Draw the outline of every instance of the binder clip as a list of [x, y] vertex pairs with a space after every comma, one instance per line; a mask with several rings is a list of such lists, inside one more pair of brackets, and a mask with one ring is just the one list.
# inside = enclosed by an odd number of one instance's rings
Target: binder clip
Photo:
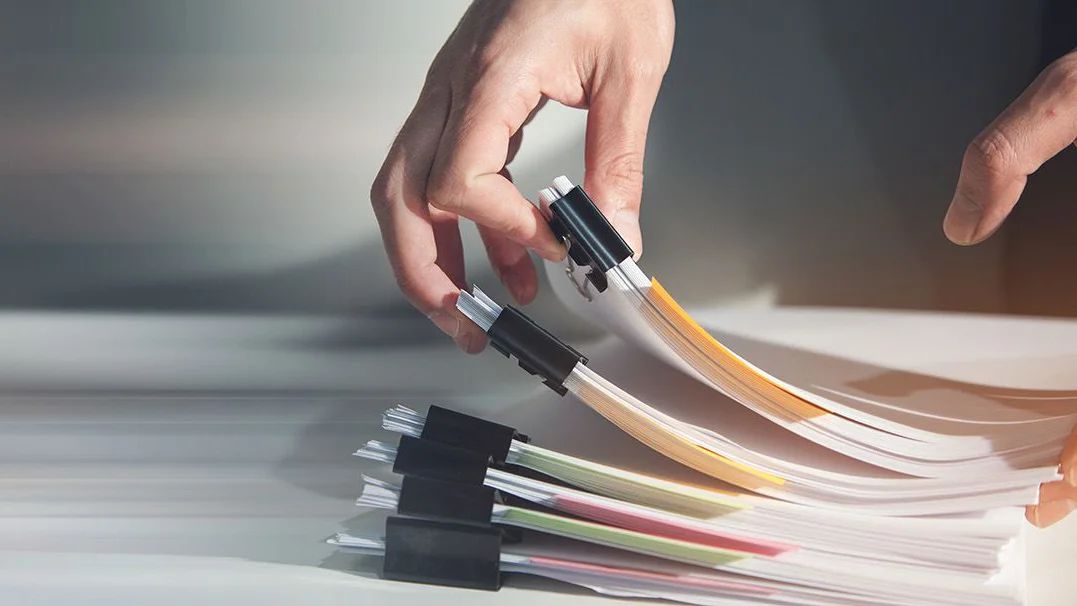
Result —
[[494, 463], [500, 464], [504, 463], [513, 441], [529, 442], [529, 438], [513, 428], [435, 405], [431, 405], [426, 415], [421, 434], [422, 439], [429, 440], [478, 452], [490, 457]]
[[634, 255], [632, 250], [581, 187], [573, 185], [567, 177], [561, 176], [554, 179], [552, 186], [540, 191], [541, 209], [546, 216], [551, 229], [568, 247], [565, 273], [578, 291], [589, 301], [593, 300], [592, 287], [599, 293], [603, 292], [609, 287], [605, 275], [607, 271]]
[[497, 528], [422, 519], [391, 516], [386, 520], [385, 549], [382, 575], [385, 579], [497, 591], [501, 585], [500, 564], [501, 533]]
[[[435, 405], [430, 405], [421, 430], [421, 438], [475, 451], [490, 457], [493, 467], [510, 471], [515, 474], [553, 484], [566, 485], [561, 480], [529, 468], [506, 462], [513, 441], [530, 443], [530, 438], [516, 429], [463, 413]], [[509, 495], [499, 494], [499, 498], [504, 502], [511, 503]]]
[[457, 308], [486, 332], [493, 348], [507, 357], [516, 359], [519, 366], [530, 374], [541, 376], [548, 387], [563, 396], [568, 392], [562, 383], [579, 363], [587, 364], [587, 358], [532, 321], [520, 311], [510, 306], [501, 307], [475, 286], [471, 294], [461, 290], [457, 303]]
[[466, 484], [413, 476], [404, 476], [398, 497], [397, 514], [439, 521], [490, 527], [493, 504], [500, 500], [496, 489], [480, 484]]
[[[492, 462], [490, 457], [483, 453], [430, 440], [403, 435], [400, 440], [393, 465], [393, 472], [404, 476], [404, 484], [397, 504], [398, 513], [465, 523], [490, 525], [494, 503], [501, 503], [501, 495], [484, 485], [486, 471]], [[519, 542], [523, 538], [519, 528], [501, 527], [499, 531], [507, 542]], [[410, 485], [406, 496], [403, 488]]]
[[563, 397], [568, 391], [562, 384], [578, 363], [587, 363], [587, 358], [545, 330], [517, 309], [510, 306], [504, 308], [487, 331], [491, 345], [505, 356], [516, 359], [519, 366], [530, 374], [542, 377], [544, 384]]
[[435, 441], [403, 435], [400, 440], [393, 465], [393, 472], [398, 474], [474, 486], [482, 486], [491, 460], [489, 456], [479, 452]]

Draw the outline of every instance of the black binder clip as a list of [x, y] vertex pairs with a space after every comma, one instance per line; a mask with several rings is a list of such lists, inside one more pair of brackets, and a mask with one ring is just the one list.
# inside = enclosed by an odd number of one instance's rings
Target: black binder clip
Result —
[[504, 463], [513, 441], [528, 442], [529, 438], [513, 428], [431, 404], [427, 413], [421, 434], [421, 438], [478, 452], [487, 455], [497, 464]]
[[492, 347], [506, 356], [517, 360], [519, 366], [532, 375], [542, 376], [544, 384], [562, 396], [568, 392], [562, 383], [578, 363], [587, 363], [587, 358], [557, 338], [534, 322], [520, 311], [510, 306], [505, 306], [487, 331]]
[[[531, 439], [514, 428], [431, 404], [426, 415], [421, 436], [424, 439], [436, 441], [481, 453], [490, 457], [493, 467], [510, 471], [514, 474], [553, 484], [566, 485], [563, 481], [532, 469], [507, 462], [507, 457], [513, 441], [529, 443]], [[514, 498], [507, 494], [497, 492], [496, 501], [508, 504], [514, 504]]]
[[[405, 476], [397, 506], [398, 513], [420, 517], [440, 519], [463, 523], [490, 525], [494, 503], [501, 503], [501, 495], [483, 484], [487, 470], [492, 462], [489, 456], [483, 453], [430, 440], [405, 435], [400, 438], [392, 472]], [[506, 542], [518, 542], [523, 538], [520, 529], [503, 526], [500, 530]]]
[[488, 590], [498, 590], [501, 582], [500, 567], [501, 534], [498, 528], [392, 516], [386, 520], [385, 547], [383, 574], [385, 579]]
[[578, 363], [587, 363], [587, 358], [532, 321], [520, 311], [510, 306], [501, 307], [475, 286], [472, 292], [461, 291], [457, 303], [457, 308], [486, 332], [494, 349], [508, 357], [516, 359], [520, 367], [533, 375], [541, 376], [547, 386], [563, 396], [568, 392], [563, 383]]
[[496, 489], [483, 485], [465, 484], [414, 476], [405, 476], [402, 481], [397, 504], [397, 514], [447, 522], [484, 526], [490, 526], [493, 505], [500, 500]]
[[[567, 177], [561, 176], [554, 180], [552, 187], [542, 190], [540, 197], [551, 229], [557, 237], [568, 244], [567, 275], [584, 297], [591, 301], [588, 283], [598, 292], [604, 292], [608, 286], [605, 273], [633, 255], [632, 250], [580, 186], [574, 186]], [[576, 268], [588, 267], [583, 281], [576, 274]]]
[[399, 474], [468, 485], [479, 486], [483, 484], [491, 460], [489, 456], [479, 452], [439, 442], [403, 435], [400, 439], [393, 466], [393, 472]]

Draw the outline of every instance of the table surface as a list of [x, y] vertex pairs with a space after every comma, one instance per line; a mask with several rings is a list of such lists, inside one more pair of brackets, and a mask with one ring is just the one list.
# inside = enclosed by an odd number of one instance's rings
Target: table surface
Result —
[[[514, 576], [498, 594], [378, 581], [372, 559], [340, 553], [323, 542], [330, 534], [366, 523], [353, 502], [368, 464], [349, 455], [364, 440], [382, 435], [378, 420], [383, 409], [400, 401], [419, 406], [436, 402], [466, 410], [534, 416], [529, 428], [572, 444], [592, 435], [630, 450], [636, 446], [570, 398], [559, 399], [493, 354], [471, 357], [455, 354], [441, 343], [352, 343], [338, 337], [351, 326], [339, 320], [316, 318], [229, 318], [44, 314], [0, 314], [0, 334], [6, 335], [0, 357], [0, 502], [0, 604], [32, 604], [344, 604], [469, 604], [611, 604], [610, 599], [556, 583]], [[1037, 606], [1073, 603], [1064, 596], [1077, 594], [1077, 516], [1046, 531], [1031, 531], [1028, 549], [1030, 604]], [[555, 428], [535, 426], [553, 417], [569, 420]]]

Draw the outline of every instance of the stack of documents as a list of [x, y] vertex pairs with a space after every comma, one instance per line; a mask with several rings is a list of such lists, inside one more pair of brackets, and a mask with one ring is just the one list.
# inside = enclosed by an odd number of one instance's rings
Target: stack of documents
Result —
[[[576, 240], [567, 228], [570, 249], [586, 249], [569, 258], [569, 276], [577, 283], [574, 291], [561, 290], [562, 298], [576, 296], [569, 304], [626, 339], [714, 389], [716, 400], [729, 398], [757, 416], [735, 424], [705, 408], [687, 408], [674, 402], [646, 402], [619, 388], [585, 364], [578, 364], [564, 381], [565, 388], [628, 433], [662, 453], [693, 468], [752, 491], [799, 503], [860, 509], [895, 515], [938, 513], [1035, 503], [1040, 483], [1057, 480], [1057, 462], [1064, 442], [1075, 422], [1075, 393], [1027, 393], [987, 402], [978, 398], [961, 402], [949, 397], [915, 408], [832, 391], [812, 390], [780, 380], [724, 346], [684, 311], [658, 281], [647, 276], [624, 248], [609, 256], [607, 243], [586, 235], [600, 229], [592, 219]], [[752, 447], [761, 424], [770, 424], [825, 448], [835, 456], [815, 456], [805, 464], [804, 453], [764, 444]], [[553, 219], [578, 217], [579, 212], [554, 213], [587, 196], [562, 176], [540, 196]], [[462, 293], [458, 307], [481, 325], [492, 325], [503, 309], [481, 293]], [[591, 272], [582, 278], [576, 264], [581, 257], [591, 259]], [[591, 279], [601, 270], [601, 280]]]
[[[610, 595], [663, 598], [694, 604], [1021, 604], [1022, 516], [1017, 508], [935, 517], [884, 517], [806, 506], [753, 495], [721, 492], [674, 482], [578, 458], [513, 438], [500, 462], [482, 455], [483, 474], [465, 470], [461, 450], [451, 445], [422, 445], [432, 439], [425, 416], [402, 405], [386, 411], [382, 427], [404, 435], [398, 442], [371, 439], [355, 455], [391, 465], [396, 472], [428, 477], [438, 496], [417, 504], [406, 495], [409, 475], [402, 481], [365, 476], [358, 505], [408, 516], [433, 516], [442, 525], [460, 522], [525, 530], [522, 540], [499, 542], [497, 573], [514, 572], [536, 575], [584, 586]], [[486, 503], [480, 518], [462, 519], [451, 481], [476, 482], [502, 496]], [[338, 534], [329, 542], [348, 550], [387, 558], [385, 537]], [[426, 566], [424, 573], [404, 580], [494, 588], [437, 575], [439, 568]], [[422, 546], [424, 555], [442, 542], [430, 541]], [[432, 412], [457, 414], [432, 406]], [[465, 559], [472, 555], [456, 552], [452, 556]]]
[[[559, 295], [573, 309], [683, 373], [700, 387], [690, 399], [630, 375], [605, 356], [588, 359], [512, 307], [503, 307], [477, 289], [460, 293], [458, 308], [488, 334], [492, 345], [562, 396], [569, 393], [628, 434], [672, 460], [736, 487], [736, 491], [719, 492], [633, 471], [630, 464], [613, 467], [535, 445], [502, 425], [497, 449], [479, 448], [481, 462], [457, 451], [431, 452], [430, 441], [467, 451], [475, 439], [474, 431], [454, 438], [455, 423], [433, 422], [403, 406], [386, 412], [384, 427], [405, 435], [400, 442], [370, 441], [355, 454], [393, 465], [398, 474], [431, 478], [400, 483], [367, 476], [359, 505], [401, 513], [386, 528], [386, 537], [340, 535], [332, 541], [344, 548], [383, 555], [389, 577], [494, 589], [493, 571], [524, 572], [562, 580], [614, 595], [664, 598], [696, 604], [1023, 604], [1022, 506], [1037, 503], [1040, 484], [1060, 479], [1057, 463], [1063, 443], [1077, 421], [1073, 391], [991, 389], [897, 373], [893, 376], [944, 388], [892, 385], [893, 398], [821, 381], [828, 368], [739, 355], [706, 330], [633, 261], [632, 252], [580, 188], [561, 176], [539, 196], [554, 232], [569, 244], [567, 279], [552, 276]], [[460, 483], [481, 485], [499, 497], [489, 504], [474, 490], [460, 490], [456, 517], [415, 506], [420, 494], [453, 494]], [[427, 557], [415, 546], [450, 542], [442, 523], [458, 523], [465, 508], [471, 518], [453, 531], [463, 544], [485, 545], [482, 558], [469, 552]], [[467, 529], [476, 525], [526, 529], [522, 542], [503, 542]], [[431, 526], [405, 520], [410, 513], [442, 520]]]

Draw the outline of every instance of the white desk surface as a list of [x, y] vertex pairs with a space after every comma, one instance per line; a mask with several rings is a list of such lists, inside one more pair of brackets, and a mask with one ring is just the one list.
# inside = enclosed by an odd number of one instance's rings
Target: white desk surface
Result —
[[[362, 518], [353, 504], [366, 463], [349, 455], [358, 444], [380, 434], [379, 415], [391, 403], [441, 403], [466, 410], [533, 419], [524, 430], [565, 446], [599, 439], [629, 450], [637, 447], [569, 397], [560, 400], [493, 353], [468, 358], [438, 343], [347, 342], [347, 324], [331, 319], [235, 318], [37, 314], [0, 314], [0, 390], [9, 395], [0, 396], [0, 604], [198, 604], [202, 606], [252, 604], [477, 604], [611, 604], [612, 600], [559, 584], [513, 576], [498, 594], [379, 581], [370, 560], [337, 552], [321, 540]], [[1072, 605], [1077, 585], [1077, 515], [1047, 531], [1032, 531], [1029, 548], [1030, 605]]]

